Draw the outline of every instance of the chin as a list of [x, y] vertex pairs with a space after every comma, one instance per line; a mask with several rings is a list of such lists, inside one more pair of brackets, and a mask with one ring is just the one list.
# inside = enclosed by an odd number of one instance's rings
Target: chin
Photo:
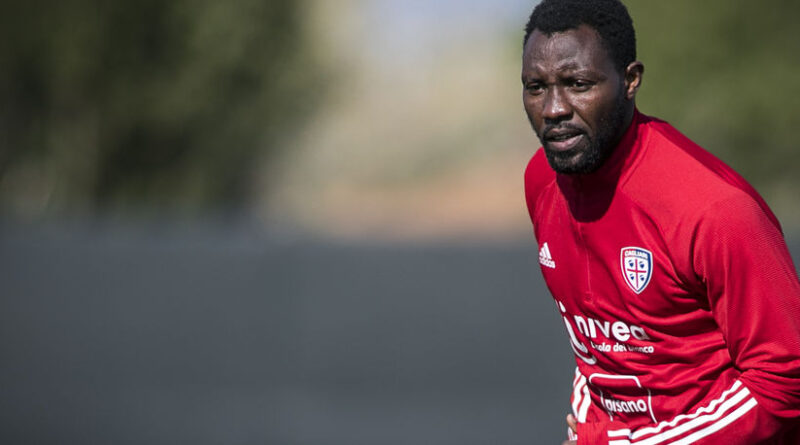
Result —
[[567, 152], [557, 152], [550, 150], [545, 146], [545, 152], [548, 162], [552, 169], [558, 173], [570, 174], [579, 173], [584, 173], [589, 166], [591, 159], [587, 159], [586, 153], [579, 151], [576, 153], [574, 149]]
[[547, 145], [543, 145], [548, 162], [552, 169], [558, 173], [567, 174], [588, 174], [597, 171], [603, 164], [610, 155], [612, 150], [603, 147], [603, 145], [589, 141], [589, 143], [574, 147], [567, 151], [563, 152], [559, 152], [548, 149]]
[[547, 159], [552, 169], [558, 173], [567, 174], [586, 174], [596, 172], [602, 163], [599, 158], [592, 156], [587, 156], [584, 152], [570, 157], [552, 156], [548, 154]]

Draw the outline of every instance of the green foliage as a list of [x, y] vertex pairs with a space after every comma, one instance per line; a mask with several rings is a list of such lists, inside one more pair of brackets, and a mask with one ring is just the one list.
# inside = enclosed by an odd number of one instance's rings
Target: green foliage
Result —
[[796, 187], [800, 185], [794, 171], [800, 163], [797, 130], [800, 126], [800, 83], [796, 80], [800, 67], [800, 39], [797, 34], [797, 21], [800, 16], [800, 3], [787, 0], [746, 1], [742, 0], [673, 0], [662, 2], [647, 0], [627, 0], [637, 31], [639, 57], [646, 67], [643, 87], [636, 99], [642, 111], [665, 119], [732, 165], [768, 195], [773, 187], [790, 182]]
[[318, 71], [303, 23], [303, 3], [295, 0], [238, 0], [227, 2], [208, 0], [67, 0], [35, 0], [24, 2], [5, 2], [0, 21], [0, 207], [9, 213], [33, 216], [80, 211], [99, 213], [134, 210], [165, 211], [187, 214], [210, 210], [235, 210], [247, 201], [253, 169], [264, 153], [275, 149], [309, 111], [314, 98], [308, 86]]

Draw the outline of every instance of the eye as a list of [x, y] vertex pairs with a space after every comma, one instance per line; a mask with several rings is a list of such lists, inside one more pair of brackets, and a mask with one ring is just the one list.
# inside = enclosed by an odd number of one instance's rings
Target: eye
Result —
[[525, 89], [527, 93], [533, 95], [537, 95], [541, 93], [544, 89], [544, 85], [540, 82], [539, 82], [533, 81], [535, 82], [529, 82], [525, 85]]
[[589, 81], [581, 79], [575, 79], [570, 82], [570, 86], [574, 91], [581, 92], [587, 91], [595, 84]]

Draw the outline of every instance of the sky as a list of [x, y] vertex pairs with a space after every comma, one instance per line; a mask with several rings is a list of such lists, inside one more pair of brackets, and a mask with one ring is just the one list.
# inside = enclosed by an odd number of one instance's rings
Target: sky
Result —
[[368, 0], [366, 13], [369, 24], [370, 41], [368, 47], [379, 55], [390, 55], [394, 60], [407, 61], [412, 60], [430, 51], [463, 39], [479, 40], [483, 37], [490, 38], [506, 32], [512, 35], [517, 31], [522, 39], [522, 30], [532, 9], [539, 1], [533, 0], [508, 0], [501, 2], [489, 0]]

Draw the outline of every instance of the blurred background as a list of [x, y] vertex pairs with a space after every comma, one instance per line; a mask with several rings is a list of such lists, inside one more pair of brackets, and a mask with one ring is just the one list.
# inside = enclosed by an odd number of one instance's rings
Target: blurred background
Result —
[[[568, 345], [540, 276], [522, 189], [522, 171], [538, 143], [523, 114], [519, 79], [522, 31], [535, 0], [313, 0], [157, 1], [35, 0], [26, 2], [4, 1], [0, 22], [0, 430], [2, 442], [33, 443], [518, 444], [561, 443], [573, 366]], [[800, 123], [800, 41], [795, 37], [800, 4], [784, 0], [628, 1], [646, 74], [637, 102], [641, 111], [667, 120], [742, 173], [761, 192], [781, 220], [793, 253], [800, 252], [796, 129]]]

